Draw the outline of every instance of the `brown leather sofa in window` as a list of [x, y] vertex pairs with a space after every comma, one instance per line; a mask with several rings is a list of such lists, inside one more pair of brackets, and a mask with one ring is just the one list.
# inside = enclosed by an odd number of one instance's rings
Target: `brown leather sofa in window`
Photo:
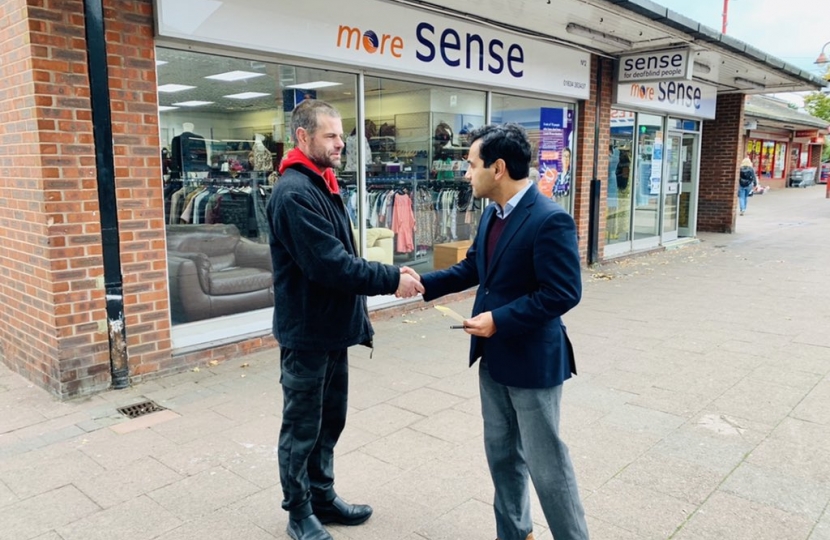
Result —
[[268, 244], [259, 244], [242, 237], [235, 225], [169, 225], [167, 231], [169, 285], [173, 322], [189, 322], [270, 307], [274, 304], [270, 251]]

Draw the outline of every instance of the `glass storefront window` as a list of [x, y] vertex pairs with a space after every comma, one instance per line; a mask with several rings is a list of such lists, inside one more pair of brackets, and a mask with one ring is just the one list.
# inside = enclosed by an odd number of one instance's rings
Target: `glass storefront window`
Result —
[[776, 143], [775, 148], [774, 175], [774, 178], [784, 178], [784, 170], [786, 163], [787, 147], [787, 143]]
[[747, 142], [746, 151], [746, 156], [750, 158], [756, 171], [756, 174], [760, 175], [761, 147], [762, 141], [755, 139], [751, 139]]
[[627, 111], [612, 109], [611, 114], [611, 134], [610, 138], [608, 179], [605, 191], [607, 207], [606, 220], [606, 244], [613, 244], [631, 241], [631, 209], [634, 137], [636, 113]]
[[[188, 51], [161, 48], [157, 49], [160, 111], [160, 137], [163, 150], [164, 196], [172, 320], [175, 325], [273, 307], [268, 226], [264, 208], [278, 174], [280, 159], [293, 146], [290, 132], [291, 110], [306, 97], [328, 101], [342, 114], [345, 145], [341, 169], [336, 172], [344, 201], [354, 224], [356, 238], [366, 238], [360, 252], [366, 259], [390, 264], [409, 265], [421, 272], [450, 266], [462, 258], [476, 233], [484, 201], [473, 199], [471, 187], [465, 178], [470, 131], [483, 125], [486, 113], [486, 93], [375, 77], [365, 77], [364, 142], [357, 141], [357, 74], [248, 60]], [[365, 158], [365, 192], [360, 192], [360, 153]]]
[[772, 178], [774, 155], [775, 143], [772, 141], [762, 141], [761, 160], [760, 166], [761, 172], [761, 176]]
[[557, 202], [572, 214], [574, 165], [574, 136], [575, 122], [573, 105], [543, 100], [493, 93], [492, 98], [491, 122], [496, 123], [514, 122], [522, 125], [527, 131], [531, 144], [531, 178], [537, 185], [542, 193]]
[[[411, 266], [420, 273], [450, 266], [464, 256], [477, 230], [483, 202], [473, 198], [471, 187], [465, 177], [469, 147], [468, 133], [484, 124], [486, 105], [486, 92], [433, 86], [391, 79], [367, 77], [365, 83], [366, 132], [371, 159], [367, 159], [366, 184], [367, 190], [363, 215], [368, 237], [375, 234], [378, 229], [387, 229], [392, 239], [389, 263]], [[351, 142], [347, 139], [347, 154]]]
[[664, 135], [663, 130], [663, 117], [640, 113], [637, 117], [636, 166], [634, 173], [634, 209], [633, 240], [658, 236], [659, 224], [660, 197], [662, 180]]
[[290, 147], [290, 113], [297, 102], [309, 96], [329, 101], [337, 107], [344, 118], [355, 118], [356, 75], [267, 63], [193, 52], [159, 48], [157, 53], [165, 218], [166, 222], [171, 315], [174, 325], [273, 307], [274, 302], [265, 208], [282, 156]]

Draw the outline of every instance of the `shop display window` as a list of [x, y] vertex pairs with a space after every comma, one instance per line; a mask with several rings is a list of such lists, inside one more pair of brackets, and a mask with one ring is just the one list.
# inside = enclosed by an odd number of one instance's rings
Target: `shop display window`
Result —
[[542, 193], [562, 205], [568, 213], [572, 213], [574, 180], [575, 118], [573, 105], [545, 100], [493, 93], [492, 98], [492, 109], [491, 118], [493, 123], [514, 122], [524, 127], [531, 142], [531, 178], [537, 185]]
[[632, 170], [636, 113], [628, 111], [612, 109], [611, 114], [611, 133], [608, 163], [609, 168], [605, 190], [606, 196], [606, 244], [613, 244], [631, 241], [631, 228]]
[[[464, 256], [476, 233], [484, 202], [473, 198], [471, 186], [466, 178], [470, 131], [485, 124], [486, 92], [437, 86], [386, 78], [365, 77], [365, 133], [367, 140], [363, 142], [366, 154], [365, 196], [358, 192], [356, 174], [352, 173], [345, 186], [352, 211], [361, 216], [368, 236], [380, 229], [389, 229], [392, 249], [388, 263], [411, 266], [420, 273], [450, 266]], [[356, 129], [346, 138], [346, 156], [358, 145]], [[357, 121], [344, 119], [344, 125], [355, 125]], [[358, 169], [347, 164], [346, 169]], [[362, 211], [358, 212], [358, 204], [362, 204]]]
[[[172, 324], [176, 325], [269, 308], [274, 305], [266, 204], [284, 152], [290, 148], [290, 112], [298, 101], [311, 96], [331, 102], [345, 118], [355, 118], [356, 75], [268, 63], [159, 47], [157, 53], [164, 206], [167, 233], [168, 267]], [[384, 258], [383, 249], [373, 252], [373, 257]]]
[[787, 148], [787, 143], [782, 143], [780, 142], [775, 144], [775, 153], [773, 170], [774, 178], [783, 178], [786, 164]]
[[[473, 199], [470, 183], [465, 179], [470, 131], [485, 124], [486, 92], [365, 76], [364, 118], [357, 116], [357, 75], [346, 73], [164, 48], [157, 49], [164, 197], [172, 321], [175, 325], [270, 308], [274, 303], [270, 264], [269, 231], [265, 209], [273, 184], [279, 181], [280, 158], [293, 147], [290, 132], [291, 111], [302, 99], [313, 98], [329, 101], [342, 115], [345, 145], [341, 168], [336, 173], [344, 201], [351, 217], [360, 252], [367, 260], [411, 266], [421, 273], [452, 265], [463, 257], [474, 238], [485, 201]], [[357, 126], [362, 119], [365, 141], [359, 142]]]
[[746, 156], [750, 158], [753, 163], [758, 177], [773, 178], [784, 178], [786, 171], [787, 143], [767, 140], [755, 139], [748, 139], [746, 146]]

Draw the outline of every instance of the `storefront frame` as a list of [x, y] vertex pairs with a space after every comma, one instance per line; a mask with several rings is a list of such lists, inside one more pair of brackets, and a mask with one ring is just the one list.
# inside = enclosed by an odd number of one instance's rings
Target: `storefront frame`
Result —
[[[537, 92], [520, 92], [516, 89], [474, 84], [437, 78], [426, 78], [416, 74], [383, 70], [357, 69], [347, 65], [296, 58], [292, 56], [264, 54], [244, 49], [219, 47], [202, 43], [156, 36], [155, 43], [156, 49], [162, 48], [297, 67], [336, 71], [343, 74], [355, 76], [357, 93], [355, 97], [356, 127], [360, 136], [366, 117], [366, 105], [365, 82], [367, 77], [393, 79], [406, 82], [415, 82], [433, 87], [483, 92], [485, 96], [485, 124], [490, 122], [492, 117], [492, 98], [495, 94], [554, 102], [572, 107], [573, 113], [572, 134], [572, 168], [576, 169], [577, 155], [577, 145], [580, 135], [578, 124], [581, 112], [578, 99]], [[266, 308], [212, 319], [171, 325], [172, 354], [178, 355], [215, 347], [270, 333], [272, 321], [272, 308]], [[365, 151], [358, 146], [359, 166], [357, 172], [358, 191], [362, 194], [358, 210], [358, 240], [361, 252], [366, 250], [366, 231], [365, 214], [368, 198]], [[368, 301], [370, 310], [390, 308], [413, 303], [412, 299], [401, 299], [391, 296], [369, 297]], [[576, 204], [575, 190], [577, 182], [573, 181], [567, 211], [573, 216]]]
[[[640, 115], [647, 115], [661, 118], [662, 148], [668, 150], [667, 141], [672, 134], [684, 135], [691, 134], [695, 135], [694, 161], [692, 165], [692, 188], [689, 213], [689, 234], [680, 235], [679, 217], [675, 218], [674, 234], [664, 235], [668, 178], [670, 163], [667, 154], [661, 161], [660, 191], [657, 195], [659, 204], [656, 209], [656, 234], [637, 239], [634, 238], [636, 223], [636, 200], [634, 190], [640, 186], [634, 177], [635, 172], [631, 172], [629, 180], [631, 190], [627, 209], [619, 211], [628, 213], [628, 240], [610, 244], [605, 240], [603, 258], [610, 259], [635, 252], [653, 249], [697, 235], [697, 212], [700, 181], [701, 148], [703, 129], [703, 119], [686, 117], [676, 114], [641, 108], [612, 104], [612, 110], [634, 115], [632, 141], [632, 156], [630, 164], [631, 171], [638, 171], [641, 157], [633, 151], [640, 143]], [[696, 123], [697, 129], [678, 128], [670, 125], [672, 121], [687, 121]], [[678, 192], [677, 209], [678, 213], [682, 188]], [[608, 209], [606, 204], [606, 218]]]

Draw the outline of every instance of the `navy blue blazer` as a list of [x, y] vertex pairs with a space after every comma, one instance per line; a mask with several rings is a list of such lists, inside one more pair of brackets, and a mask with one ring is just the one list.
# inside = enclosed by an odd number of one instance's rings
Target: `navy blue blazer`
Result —
[[450, 268], [422, 275], [426, 301], [478, 285], [472, 316], [491, 310], [497, 332], [489, 338], [471, 337], [470, 365], [484, 355], [492, 379], [503, 385], [525, 388], [546, 388], [558, 385], [576, 373], [573, 350], [560, 317], [579, 303], [582, 289], [580, 260], [574, 220], [561, 206], [541, 194], [533, 184], [513, 210], [496, 247], [488, 269], [485, 259], [487, 231], [492, 220], [497, 219], [495, 202], [484, 210], [475, 240], [463, 260]]

